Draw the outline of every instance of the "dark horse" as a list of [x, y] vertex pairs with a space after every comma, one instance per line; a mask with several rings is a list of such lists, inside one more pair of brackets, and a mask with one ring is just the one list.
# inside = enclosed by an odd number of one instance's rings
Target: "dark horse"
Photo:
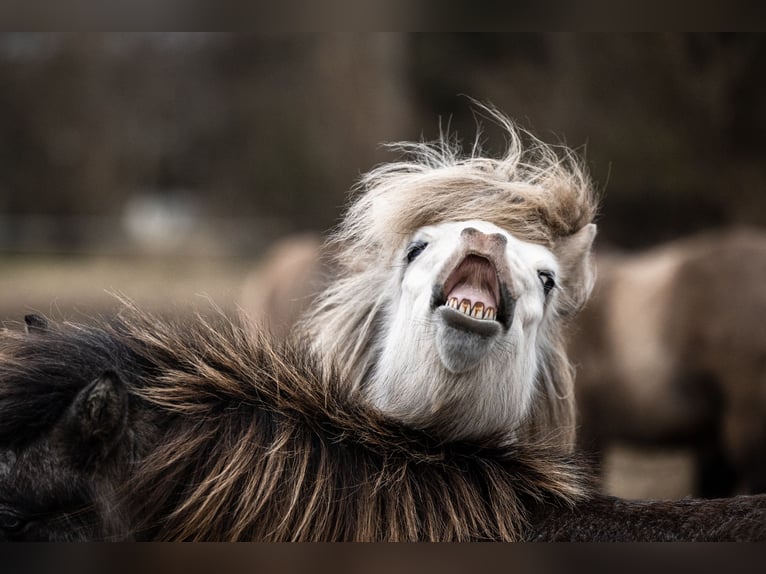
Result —
[[10, 329], [0, 334], [0, 531], [7, 540], [94, 540], [130, 538], [162, 540], [611, 540], [766, 540], [766, 497], [756, 496], [707, 501], [631, 502], [595, 494], [578, 461], [548, 444], [509, 444], [501, 437], [441, 442], [427, 429], [416, 429], [388, 419], [358, 399], [331, 373], [322, 372], [308, 351], [272, 344], [267, 338], [224, 318], [177, 323], [126, 310], [119, 318], [97, 326], [49, 325], [38, 317], [28, 317], [28, 333]]
[[[99, 539], [124, 539], [129, 536], [126, 517], [122, 515], [114, 488], [124, 480], [133, 455], [132, 448], [137, 442], [130, 439], [132, 432], [128, 423], [128, 391], [115, 373], [105, 368], [106, 364], [97, 357], [110, 350], [74, 337], [56, 342], [49, 336], [46, 322], [38, 316], [28, 315], [24, 345], [9, 347], [15, 337], [9, 332], [0, 332], [0, 362], [2, 366], [0, 432], [0, 540], [77, 541]], [[37, 362], [34, 356], [38, 343], [49, 352]], [[83, 385], [77, 369], [85, 369], [80, 375], [90, 381]]]

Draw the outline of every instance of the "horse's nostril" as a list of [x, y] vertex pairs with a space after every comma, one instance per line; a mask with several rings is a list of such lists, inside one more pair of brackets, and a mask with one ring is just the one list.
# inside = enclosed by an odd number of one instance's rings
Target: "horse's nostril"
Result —
[[507, 244], [507, 239], [503, 234], [499, 233], [494, 233], [489, 236], [490, 240], [503, 246]]
[[471, 237], [474, 236], [478, 235], [482, 235], [482, 233], [478, 230], [472, 227], [465, 227], [461, 232], [461, 236]]

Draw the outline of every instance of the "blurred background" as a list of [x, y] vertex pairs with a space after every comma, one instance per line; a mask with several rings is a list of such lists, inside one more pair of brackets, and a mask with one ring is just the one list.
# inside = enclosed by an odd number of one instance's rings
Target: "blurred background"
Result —
[[476, 123], [468, 97], [492, 103], [547, 141], [564, 141], [584, 153], [595, 181], [604, 194], [599, 241], [629, 248], [643, 247], [702, 228], [737, 223], [765, 224], [766, 42], [761, 35], [373, 34], [254, 35], [141, 33], [137, 34], [0, 34], [0, 300], [0, 317], [18, 316], [20, 305], [48, 306], [52, 301], [88, 303], [107, 287], [141, 298], [173, 296], [178, 282], [223, 296], [227, 285], [277, 237], [300, 231], [324, 232], [338, 221], [348, 190], [362, 172], [393, 157], [379, 146], [380, 142], [436, 137], [440, 120], [471, 141]]
[[[602, 197], [599, 247], [636, 251], [702, 230], [742, 225], [766, 227], [766, 37], [746, 34], [272, 34], [266, 35], [141, 33], [137, 34], [0, 34], [0, 320], [17, 320], [31, 310], [66, 318], [114, 309], [113, 291], [124, 294], [146, 307], [162, 310], [209, 298], [226, 309], [238, 306], [252, 269], [275, 240], [296, 234], [324, 233], [339, 221], [349, 188], [369, 167], [392, 158], [380, 142], [437, 137], [440, 122], [472, 142], [477, 118], [468, 97], [493, 104], [546, 141], [567, 143], [583, 154]], [[487, 149], [502, 151], [503, 138], [486, 125]], [[688, 465], [682, 462], [667, 473], [677, 476]]]

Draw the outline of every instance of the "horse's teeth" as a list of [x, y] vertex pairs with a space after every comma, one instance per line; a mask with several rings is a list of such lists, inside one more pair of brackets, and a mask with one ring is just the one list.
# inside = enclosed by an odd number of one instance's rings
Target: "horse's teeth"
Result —
[[445, 304], [449, 307], [459, 311], [471, 317], [478, 319], [491, 320], [495, 320], [496, 316], [496, 310], [492, 307], [485, 307], [484, 303], [478, 302], [472, 305], [472, 303], [469, 299], [463, 298], [458, 304], [458, 299], [455, 297], [450, 297]]
[[471, 317], [478, 319], [491, 320], [495, 320], [496, 316], [496, 310], [492, 307], [485, 307], [484, 303], [478, 302], [472, 305], [472, 303], [469, 299], [463, 298], [458, 304], [458, 299], [455, 297], [450, 297], [445, 304], [449, 307], [459, 311]]

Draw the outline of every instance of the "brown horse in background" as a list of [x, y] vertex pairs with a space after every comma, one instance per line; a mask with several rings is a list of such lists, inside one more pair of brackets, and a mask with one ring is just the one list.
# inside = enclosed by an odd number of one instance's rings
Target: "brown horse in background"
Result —
[[766, 234], [750, 228], [706, 233], [666, 244], [638, 254], [599, 256], [599, 278], [593, 295], [570, 334], [569, 352], [577, 367], [577, 389], [581, 444], [596, 453], [615, 443], [661, 447], [688, 447], [696, 451], [696, 493], [710, 497], [766, 491], [766, 287]]

